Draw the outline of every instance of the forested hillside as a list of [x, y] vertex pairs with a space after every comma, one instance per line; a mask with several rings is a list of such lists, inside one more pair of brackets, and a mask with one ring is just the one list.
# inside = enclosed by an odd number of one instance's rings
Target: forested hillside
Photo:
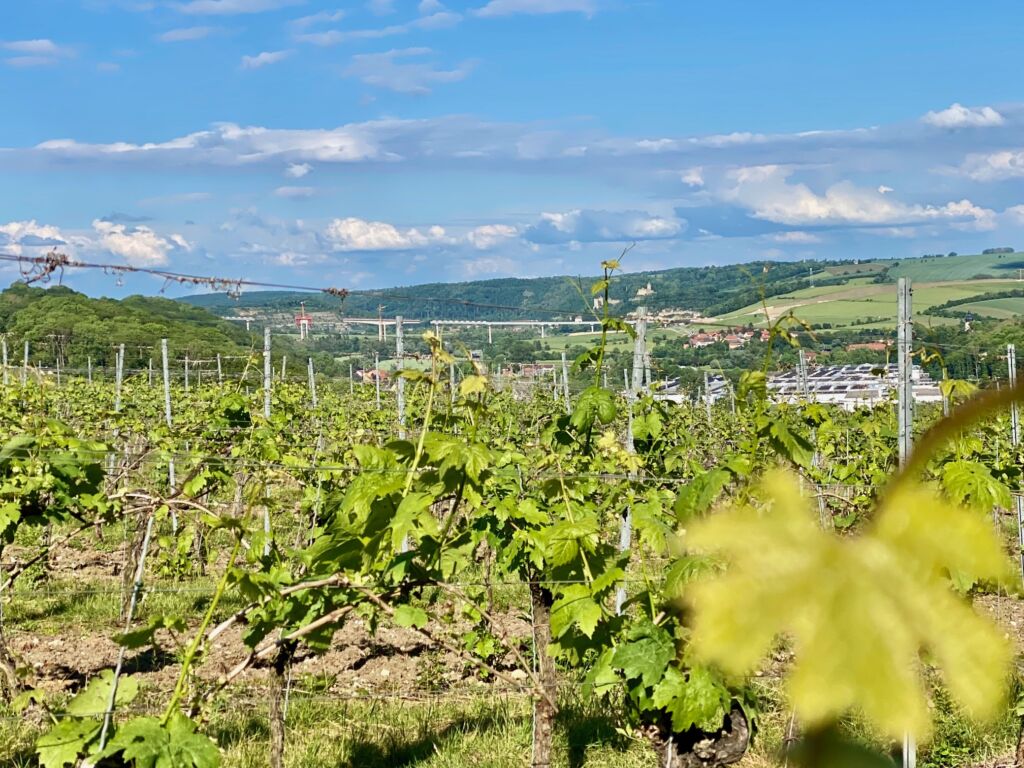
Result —
[[84, 365], [87, 356], [99, 367], [113, 363], [116, 344], [125, 343], [126, 363], [130, 367], [145, 363], [153, 354], [153, 346], [162, 338], [168, 338], [170, 355], [176, 358], [187, 353], [193, 358], [220, 354], [238, 354], [248, 352], [253, 342], [250, 333], [230, 322], [224, 321], [204, 309], [163, 298], [132, 296], [120, 301], [106, 298], [95, 299], [61, 286], [45, 289], [14, 283], [0, 294], [0, 330], [5, 336], [12, 359], [20, 359], [22, 344], [26, 340], [30, 341], [33, 361], [52, 362], [59, 357], [64, 365]]
[[[206, 294], [187, 297], [181, 300], [221, 314], [249, 308], [293, 310], [301, 300], [312, 311], [339, 311], [350, 316], [377, 315], [378, 305], [385, 304], [385, 314], [417, 318], [441, 315], [453, 319], [538, 319], [579, 314], [586, 310], [590, 302], [589, 287], [595, 278], [561, 276], [529, 279], [509, 278], [459, 283], [439, 283], [352, 293], [344, 301], [331, 296], [278, 291], [252, 292], [234, 300], [223, 294]], [[624, 274], [618, 278], [612, 292], [612, 299], [620, 301], [623, 309], [628, 310], [642, 304], [654, 310], [665, 308], [685, 308], [716, 314], [735, 310], [757, 300], [763, 287], [768, 296], [808, 287], [810, 273], [819, 273], [826, 264], [819, 261], [755, 262], [737, 265], [685, 268]], [[846, 277], [820, 274], [814, 282], [842, 282]], [[651, 296], [637, 297], [637, 291], [650, 283], [655, 293]], [[844, 262], [829, 262], [833, 267]]]

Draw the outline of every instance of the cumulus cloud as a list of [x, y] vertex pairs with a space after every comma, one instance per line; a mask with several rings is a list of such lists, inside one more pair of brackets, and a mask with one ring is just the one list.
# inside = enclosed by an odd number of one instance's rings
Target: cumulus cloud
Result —
[[402, 231], [390, 223], [378, 221], [369, 221], [353, 217], [334, 219], [328, 224], [324, 235], [335, 251], [375, 251], [404, 250], [447, 242], [445, 229], [439, 226], [432, 226], [424, 231], [414, 228]]
[[511, 258], [496, 256], [489, 256], [472, 259], [467, 259], [460, 262], [461, 277], [468, 279], [476, 279], [481, 277], [499, 275], [517, 275], [521, 273], [521, 268], [518, 262]]
[[98, 219], [91, 223], [97, 237], [97, 245], [104, 250], [123, 259], [132, 266], [152, 267], [167, 264], [168, 254], [177, 248], [190, 250], [191, 246], [182, 236], [175, 234], [166, 239], [148, 227], [142, 225], [131, 228], [125, 225]]
[[306, 0], [191, 0], [176, 4], [177, 9], [183, 13], [198, 15], [236, 15], [266, 12], [303, 4]]
[[680, 176], [681, 181], [691, 187], [700, 187], [704, 186], [703, 171], [702, 167], [696, 167], [685, 170]]
[[68, 239], [58, 227], [50, 225], [41, 225], [35, 220], [15, 221], [0, 225], [0, 246], [6, 252], [19, 256], [26, 253], [25, 248], [49, 248], [68, 245]]
[[793, 230], [795, 231], [786, 231], [767, 235], [768, 239], [778, 243], [797, 244], [814, 244], [822, 242], [821, 236], [806, 232]]
[[486, 17], [493, 17], [520, 14], [546, 14], [566, 12], [576, 12], [588, 15], [593, 14], [596, 10], [594, 0], [491, 0], [486, 5], [474, 11], [475, 15]]
[[963, 222], [983, 225], [993, 219], [994, 212], [976, 205], [966, 199], [938, 205], [907, 204], [872, 189], [861, 188], [848, 181], [832, 184], [820, 195], [804, 184], [789, 182], [793, 169], [773, 165], [737, 168], [728, 175], [734, 185], [723, 192], [724, 199], [738, 203], [748, 209], [754, 218], [791, 226], [876, 226], [936, 221]]
[[502, 224], [491, 224], [477, 227], [469, 232], [466, 237], [472, 246], [480, 250], [488, 250], [518, 235], [518, 230], [515, 226]]
[[200, 40], [210, 35], [214, 28], [207, 26], [193, 26], [191, 27], [177, 28], [166, 31], [158, 36], [158, 40], [162, 42], [183, 42]]
[[418, 59], [434, 52], [429, 48], [419, 48], [394, 49], [381, 53], [353, 55], [352, 62], [345, 72], [348, 76], [357, 78], [367, 84], [401, 93], [418, 94], [428, 94], [434, 85], [462, 81], [474, 67], [474, 61], [465, 61], [453, 70], [438, 69], [435, 64]]
[[65, 59], [75, 57], [75, 50], [68, 46], [59, 45], [48, 38], [30, 39], [0, 42], [0, 48], [11, 54], [17, 54], [4, 59], [6, 64], [18, 68], [23, 68], [54, 65]]
[[1024, 149], [1013, 149], [987, 153], [971, 153], [964, 160], [958, 169], [959, 173], [976, 181], [998, 181], [1024, 177]]
[[420, 0], [418, 7], [418, 12], [422, 15], [432, 14], [444, 9], [444, 7], [439, 0]]
[[243, 56], [241, 62], [242, 69], [256, 69], [277, 63], [285, 59], [290, 55], [290, 51], [284, 50], [279, 51], [272, 51], [262, 52], [254, 56]]
[[394, 0], [368, 0], [367, 7], [372, 13], [379, 15], [386, 15], [394, 12]]
[[942, 128], [981, 127], [986, 127], [1003, 125], [1005, 121], [1004, 116], [990, 106], [975, 108], [966, 107], [958, 103], [954, 103], [949, 108], [938, 111], [929, 111], [922, 118], [923, 123]]
[[1004, 212], [1004, 217], [1012, 224], [1016, 226], [1020, 226], [1024, 225], [1024, 205], [1017, 205], [1007, 208]]
[[278, 197], [289, 199], [307, 199], [315, 195], [315, 189], [311, 187], [301, 186], [282, 186], [275, 189], [274, 194]]
[[309, 174], [313, 169], [312, 165], [305, 163], [293, 163], [288, 165], [284, 172], [287, 177], [295, 179], [301, 178]]
[[601, 242], [611, 242], [669, 239], [677, 238], [686, 229], [686, 222], [674, 217], [655, 216], [642, 211], [612, 211], [575, 209], [567, 212], [546, 212], [541, 214], [540, 220], [526, 229], [523, 236], [525, 240], [538, 244]]

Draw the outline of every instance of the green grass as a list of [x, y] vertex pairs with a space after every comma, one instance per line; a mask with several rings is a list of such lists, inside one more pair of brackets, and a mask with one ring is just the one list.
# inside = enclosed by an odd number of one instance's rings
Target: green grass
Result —
[[952, 308], [952, 311], [965, 313], [972, 312], [978, 316], [1000, 319], [1007, 319], [1024, 315], [1024, 297], [1007, 297], [1009, 298], [991, 299], [963, 304]]
[[898, 266], [891, 266], [888, 273], [891, 278], [906, 277], [919, 282], [928, 282], [952, 280], [969, 280], [979, 275], [985, 275], [1007, 279], [1018, 279], [1018, 269], [1024, 268], [1024, 253], [1013, 254], [963, 255], [952, 257], [908, 259], [899, 261]]
[[[780, 296], [772, 297], [766, 302], [775, 317], [790, 311], [803, 321], [814, 324], [828, 323], [834, 326], [862, 328], [891, 327], [895, 325], [896, 309], [896, 290], [893, 284], [878, 284], [858, 279], [841, 286], [828, 286], [804, 289]], [[919, 283], [913, 286], [913, 301], [916, 319], [926, 324], [943, 324], [958, 321], [924, 315], [925, 310], [934, 305], [1019, 286], [1016, 281], [994, 280], [961, 280], [941, 283]], [[763, 308], [759, 305], [751, 305], [721, 318], [723, 322], [753, 322], [757, 325], [764, 325]], [[1024, 307], [1024, 299], [1006, 300]]]

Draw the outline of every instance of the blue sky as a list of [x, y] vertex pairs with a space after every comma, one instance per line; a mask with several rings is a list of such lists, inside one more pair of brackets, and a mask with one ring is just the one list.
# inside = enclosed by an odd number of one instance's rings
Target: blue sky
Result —
[[[1024, 248], [1024, 101], [1017, 48], [1024, 29], [1024, 9], [1012, 2], [855, 3], [650, 0], [36, 0], [5, 5], [0, 14], [0, 178], [0, 252], [34, 255], [55, 247], [80, 258], [223, 276], [355, 288], [505, 276], [594, 272], [598, 262], [636, 241], [627, 265], [633, 269], [728, 263], [757, 259], [892, 257], [1010, 245]], [[146, 277], [115, 287], [107, 277], [72, 275], [67, 283], [93, 292], [156, 291], [161, 284]]]

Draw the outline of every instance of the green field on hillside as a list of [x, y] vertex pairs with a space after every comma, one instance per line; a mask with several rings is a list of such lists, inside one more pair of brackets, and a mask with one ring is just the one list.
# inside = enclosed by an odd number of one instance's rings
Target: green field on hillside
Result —
[[1024, 297], [1008, 297], [1010, 298], [989, 299], [977, 302], [973, 302], [957, 306], [954, 311], [966, 313], [971, 312], [978, 316], [999, 319], [1007, 319], [1024, 315]]
[[889, 267], [888, 276], [892, 278], [907, 277], [916, 282], [928, 282], [954, 280], [969, 280], [982, 276], [1018, 280], [1024, 267], [1024, 253], [1019, 252], [1010, 254], [995, 254], [963, 255], [951, 257], [928, 257], [902, 260]]
[[[845, 285], [810, 288], [769, 299], [768, 308], [773, 318], [791, 311], [800, 319], [811, 324], [828, 324], [841, 327], [890, 327], [896, 322], [896, 290], [893, 284], [868, 282], [863, 279], [856, 279]], [[1019, 285], [1016, 281], [988, 279], [944, 282], [918, 283], [913, 286], [913, 302], [916, 319], [927, 324], [956, 323], [956, 319], [932, 317], [922, 314], [931, 306], [995, 291], [1011, 289]], [[990, 299], [974, 305], [962, 305], [963, 312], [973, 311], [977, 314], [995, 317], [1007, 317], [1024, 310], [1024, 299]], [[749, 306], [719, 318], [726, 323], [765, 325], [764, 308], [758, 304]]]

